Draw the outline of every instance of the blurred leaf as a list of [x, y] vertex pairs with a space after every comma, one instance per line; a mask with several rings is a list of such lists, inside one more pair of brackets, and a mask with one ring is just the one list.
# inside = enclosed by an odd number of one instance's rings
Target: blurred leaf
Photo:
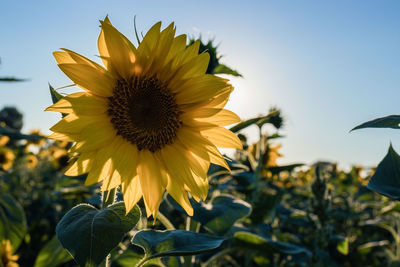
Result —
[[4, 126], [0, 125], [0, 136], [2, 135], [10, 137], [12, 139], [18, 139], [18, 140], [22, 139], [36, 141], [34, 140], [39, 140], [45, 138], [44, 136], [34, 134], [30, 135], [23, 134], [18, 131], [12, 129], [6, 126]]
[[357, 126], [351, 130], [351, 131], [364, 128], [388, 128], [399, 129], [400, 127], [399, 125], [400, 121], [400, 115], [390, 115], [388, 116], [379, 118], [368, 121]]
[[396, 153], [391, 144], [390, 145], [387, 155], [384, 158], [378, 165], [376, 170], [374, 174], [368, 183], [367, 188], [378, 193], [386, 196], [393, 199], [400, 199], [400, 156]]
[[357, 247], [358, 252], [362, 254], [370, 253], [371, 249], [375, 247], [383, 247], [388, 245], [391, 243], [387, 240], [382, 240], [378, 241], [375, 241], [366, 243], [361, 245]]
[[[249, 119], [247, 120], [242, 121], [229, 129], [235, 133], [254, 124], [260, 127], [267, 123], [273, 123], [274, 126], [280, 126], [278, 125], [282, 123], [282, 121], [278, 122], [274, 122], [277, 121], [282, 120], [280, 117], [280, 111], [276, 109], [272, 109], [267, 115]], [[273, 119], [272, 121], [270, 120]]]
[[304, 164], [300, 163], [296, 163], [294, 164], [284, 165], [278, 166], [268, 167], [268, 170], [271, 171], [272, 174], [279, 174], [281, 172], [286, 171], [291, 172], [296, 168], [302, 166], [304, 166]]
[[227, 66], [223, 64], [219, 64], [219, 65], [215, 67], [214, 72], [214, 74], [227, 74], [238, 77], [243, 77], [240, 73], [235, 70], [233, 70]]
[[0, 77], [0, 82], [18, 82], [27, 81], [27, 79], [23, 79], [12, 77]]
[[248, 232], [237, 232], [233, 235], [238, 244], [244, 249], [253, 250], [271, 254], [274, 253], [291, 254], [289, 255], [298, 254], [304, 253], [310, 256], [310, 252], [306, 248], [296, 245], [277, 241], [273, 241], [272, 239], [252, 233]]
[[54, 267], [72, 260], [72, 256], [68, 253], [68, 251], [63, 248], [61, 244], [57, 238], [57, 236], [54, 236], [40, 251], [37, 257], [35, 262], [34, 267]]
[[142, 230], [135, 235], [132, 241], [133, 244], [141, 247], [144, 249], [146, 257], [144, 260], [145, 261], [158, 257], [192, 255], [199, 254], [215, 250], [220, 247], [225, 239], [205, 234], [181, 230], [158, 231], [154, 230]]
[[337, 244], [337, 249], [340, 253], [344, 255], [348, 255], [349, 251], [349, 247], [348, 240], [349, 239], [345, 238], [344, 239], [339, 241]]
[[126, 233], [134, 228], [141, 216], [139, 208], [136, 205], [133, 210], [126, 215], [125, 207], [123, 202], [119, 202], [109, 206], [105, 209], [99, 210], [92, 206], [87, 204], [80, 204], [72, 209], [61, 219], [56, 228], [57, 236], [61, 243], [72, 255], [77, 263], [81, 266], [89, 267], [94, 266], [98, 266], [112, 249], [116, 247]]
[[1, 194], [0, 197], [0, 240], [9, 240], [13, 247], [14, 252], [19, 246], [27, 231], [27, 227], [25, 215], [24, 211], [20, 204], [10, 195], [6, 194]]
[[[201, 202], [199, 203], [191, 200], [191, 204], [194, 210], [194, 214], [192, 217], [193, 220], [200, 222], [205, 229], [214, 234], [219, 236], [223, 236], [234, 224], [238, 220], [249, 215], [251, 210], [251, 205], [246, 202], [242, 200], [229, 195], [220, 195], [212, 199], [208, 204]], [[169, 201], [173, 204], [175, 208], [179, 210], [183, 213], [186, 212], [169, 196]]]

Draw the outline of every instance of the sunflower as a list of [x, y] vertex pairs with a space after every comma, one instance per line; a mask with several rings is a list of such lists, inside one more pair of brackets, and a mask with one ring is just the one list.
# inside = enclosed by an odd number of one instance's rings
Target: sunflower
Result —
[[18, 255], [13, 255], [13, 249], [11, 244], [9, 240], [2, 240], [0, 243], [0, 267], [19, 267], [19, 265], [16, 261], [19, 259]]
[[15, 156], [15, 155], [12, 150], [6, 147], [0, 147], [0, 169], [2, 169], [6, 171], [13, 167]]
[[4, 146], [7, 145], [7, 144], [10, 140], [11, 139], [7, 136], [0, 136], [0, 146]]
[[25, 161], [25, 166], [30, 169], [31, 169], [35, 168], [38, 162], [38, 158], [33, 154], [28, 154], [27, 156], [26, 154]]
[[[27, 146], [32, 145], [39, 146], [39, 147], [44, 145], [45, 141], [45, 138], [39, 138], [37, 139], [27, 140]], [[33, 129], [27, 134], [32, 135], [39, 137], [41, 136], [45, 137], [39, 129]]]
[[223, 127], [240, 121], [239, 117], [231, 111], [223, 109], [233, 89], [227, 80], [213, 75], [205, 74], [209, 60], [209, 53], [198, 53], [200, 41], [186, 47], [186, 35], [175, 36], [175, 28], [173, 23], [161, 31], [161, 22], [156, 23], [146, 34], [140, 44], [136, 47], [111, 24], [107, 16], [101, 23], [101, 30], [98, 40], [99, 53], [104, 67], [72, 51], [65, 49], [53, 53], [61, 70], [77, 85], [85, 91], [66, 96], [45, 110], [66, 113], [65, 117], [51, 128], [54, 133], [49, 137], [57, 140], [75, 142], [69, 151], [72, 156], [78, 155], [78, 159], [66, 170], [66, 175], [72, 176], [87, 173], [86, 185], [102, 182], [101, 190], [104, 191], [121, 186], [127, 212], [143, 197], [147, 215], [155, 218], [165, 190], [192, 216], [193, 210], [189, 201], [187, 191], [197, 201], [207, 198], [208, 188], [207, 172], [211, 162], [230, 169], [217, 147], [234, 148], [242, 148], [241, 142], [235, 134]]

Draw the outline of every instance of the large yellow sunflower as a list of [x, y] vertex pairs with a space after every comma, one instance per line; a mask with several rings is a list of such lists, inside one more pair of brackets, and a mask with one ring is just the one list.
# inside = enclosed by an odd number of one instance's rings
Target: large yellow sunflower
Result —
[[240, 121], [239, 117], [230, 111], [223, 109], [233, 88], [225, 79], [211, 75], [205, 74], [209, 60], [209, 53], [198, 54], [199, 41], [186, 48], [186, 35], [175, 36], [175, 28], [173, 23], [161, 31], [161, 22], [155, 24], [146, 34], [137, 48], [109, 22], [107, 17], [101, 22], [101, 30], [98, 40], [98, 48], [104, 67], [76, 53], [66, 49], [53, 53], [60, 68], [76, 85], [85, 90], [67, 96], [45, 110], [60, 112], [69, 114], [51, 128], [53, 132], [49, 137], [58, 140], [76, 142], [69, 152], [80, 156], [66, 171], [66, 175], [78, 175], [89, 172], [85, 185], [102, 182], [101, 190], [106, 191], [121, 185], [127, 212], [143, 197], [147, 214], [155, 217], [165, 189], [190, 215], [194, 214], [188, 198], [187, 191], [198, 201], [206, 198], [208, 191], [207, 173], [210, 162], [229, 168], [217, 147], [242, 148], [241, 142], [235, 134], [223, 127]]

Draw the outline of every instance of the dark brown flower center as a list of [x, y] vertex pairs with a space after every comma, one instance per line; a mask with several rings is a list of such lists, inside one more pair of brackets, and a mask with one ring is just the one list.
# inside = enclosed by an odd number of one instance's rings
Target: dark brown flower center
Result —
[[113, 96], [109, 98], [109, 106], [108, 113], [111, 117], [111, 121], [118, 134], [133, 144], [137, 145], [139, 150], [146, 149], [155, 152], [168, 144], [172, 144], [176, 138], [177, 132], [182, 123], [179, 119], [180, 112], [174, 96], [168, 88], [156, 78], [152, 77], [133, 76], [129, 79], [124, 79], [118, 80], [113, 91]]

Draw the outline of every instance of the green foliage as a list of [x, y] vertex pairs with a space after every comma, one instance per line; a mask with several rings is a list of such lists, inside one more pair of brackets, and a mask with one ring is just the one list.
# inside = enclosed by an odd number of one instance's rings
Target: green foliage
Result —
[[225, 239], [204, 234], [180, 230], [164, 231], [144, 230], [135, 234], [134, 238], [132, 239], [132, 243], [144, 249], [145, 253], [145, 258], [141, 261], [144, 262], [153, 258], [169, 256], [174, 256], [193, 255], [213, 251], [221, 246]]
[[[251, 206], [246, 202], [240, 199], [233, 197], [229, 195], [220, 195], [210, 200], [207, 204], [201, 202], [199, 203], [192, 200], [191, 204], [194, 210], [194, 215], [193, 213], [192, 219], [196, 221], [201, 223], [204, 228], [209, 232], [218, 236], [222, 236], [229, 231], [236, 221], [240, 219], [249, 215], [251, 210]], [[173, 204], [175, 208], [185, 214], [185, 212], [172, 198], [168, 198]]]
[[38, 255], [35, 262], [34, 267], [55, 267], [67, 262], [71, 261], [73, 259], [72, 257], [68, 252], [68, 251], [64, 249], [59, 241], [55, 235], [41, 250]]
[[384, 158], [379, 164], [375, 172], [367, 186], [369, 189], [393, 199], [400, 199], [400, 157], [393, 148], [391, 144], [387, 154]]
[[25, 214], [23, 209], [19, 203], [11, 196], [8, 194], [0, 194], [0, 240], [10, 240], [14, 250], [18, 248], [26, 233], [27, 229]]
[[371, 120], [367, 122], [361, 124], [352, 129], [351, 131], [359, 129], [368, 128], [388, 128], [399, 129], [400, 127], [399, 125], [400, 121], [400, 115], [390, 115], [388, 116], [379, 118]]
[[56, 230], [57, 236], [64, 248], [68, 250], [80, 266], [97, 266], [103, 261], [113, 248], [117, 246], [127, 232], [128, 232], [136, 225], [140, 218], [141, 214], [137, 206], [125, 216], [126, 210], [123, 202], [119, 202], [106, 207], [105, 209], [99, 210], [92, 206], [87, 204], [80, 204], [69, 211], [58, 224]]

